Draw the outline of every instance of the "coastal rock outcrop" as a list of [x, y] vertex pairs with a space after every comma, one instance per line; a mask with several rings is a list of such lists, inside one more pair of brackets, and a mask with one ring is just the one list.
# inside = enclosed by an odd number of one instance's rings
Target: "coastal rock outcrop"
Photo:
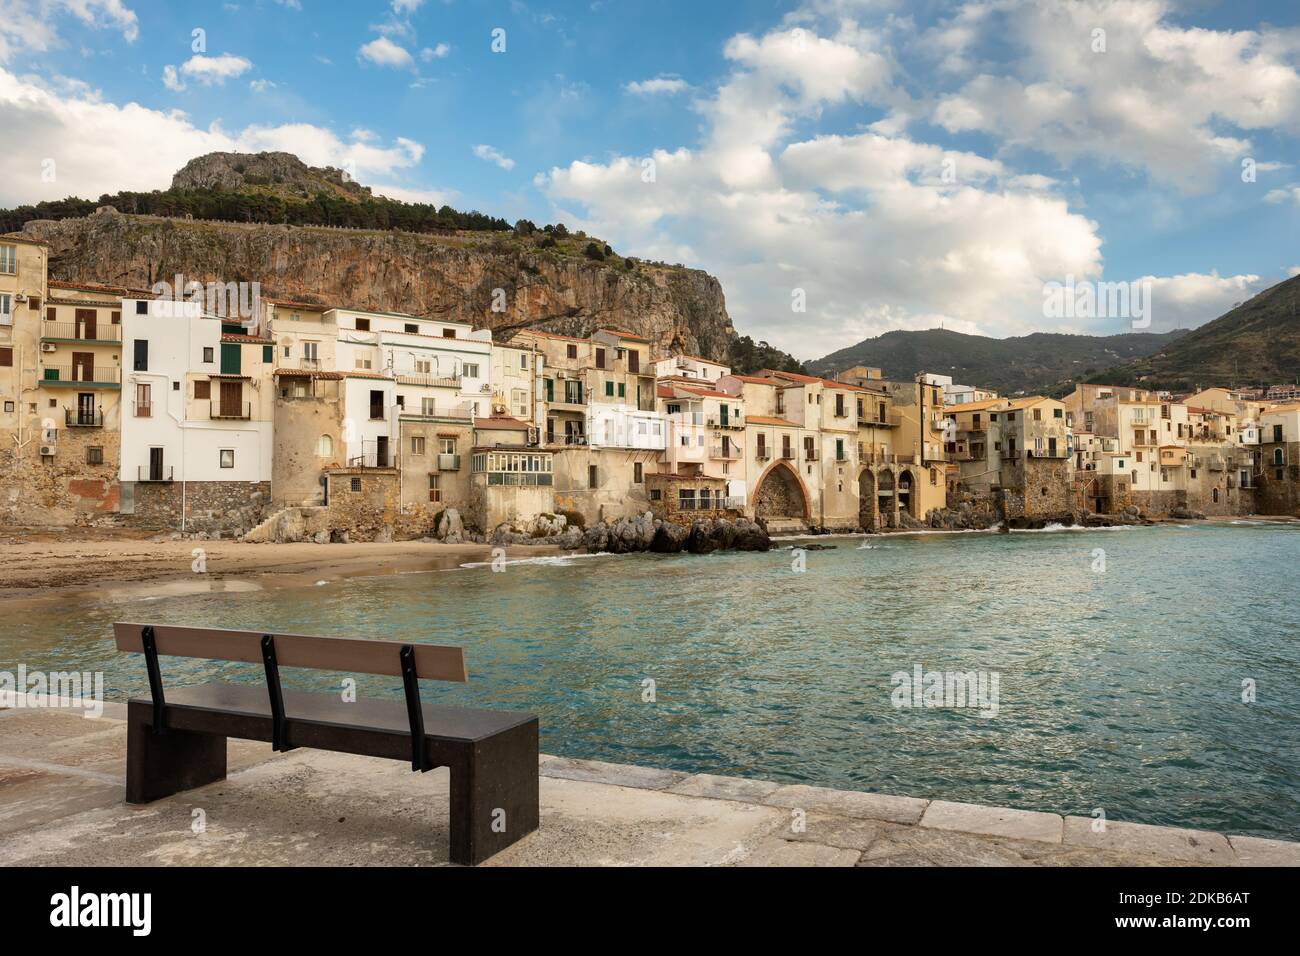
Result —
[[745, 518], [731, 520], [723, 518], [698, 520], [689, 527], [656, 519], [649, 512], [635, 518], [621, 518], [610, 526], [601, 521], [586, 531], [582, 542], [590, 553], [630, 553], [644, 551], [667, 553], [689, 552], [696, 554], [706, 554], [721, 550], [765, 551], [770, 549], [771, 541], [766, 531], [756, 523]]

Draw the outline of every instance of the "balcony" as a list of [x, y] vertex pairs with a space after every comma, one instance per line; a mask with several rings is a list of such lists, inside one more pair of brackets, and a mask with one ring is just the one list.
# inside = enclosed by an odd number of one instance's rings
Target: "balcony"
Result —
[[739, 445], [732, 443], [719, 443], [710, 445], [709, 458], [725, 460], [738, 460], [741, 456], [741, 449]]
[[391, 452], [381, 452], [377, 451], [365, 451], [362, 455], [350, 457], [347, 461], [348, 467], [357, 468], [391, 468], [396, 466], [395, 455]]
[[155, 469], [150, 466], [138, 466], [137, 471], [137, 482], [173, 482], [174, 467], [159, 468]]
[[150, 402], [137, 402], [132, 403], [134, 417], [141, 418], [152, 417], [153, 404]]
[[443, 471], [459, 471], [461, 468], [461, 455], [453, 454], [440, 453], [437, 457], [438, 470]]
[[755, 456], [756, 461], [766, 461], [771, 459], [771, 450], [763, 446], [760, 446], [756, 449]]
[[229, 403], [211, 399], [209, 418], [213, 420], [251, 420], [251, 403]]
[[549, 445], [580, 446], [586, 446], [588, 442], [586, 434], [568, 434], [558, 435], [552, 432], [547, 432], [545, 436], [545, 442]]
[[714, 416], [707, 416], [707, 426], [715, 428], [743, 429], [744, 425], [743, 416], [730, 416], [726, 417]]
[[121, 341], [121, 326], [108, 323], [96, 323], [92, 325], [82, 322], [58, 322], [42, 321], [41, 335], [42, 341], [59, 341], [114, 344]]
[[789, 448], [783, 448], [780, 454], [781, 459], [786, 460], [794, 460], [796, 456], [794, 450]]
[[803, 457], [806, 462], [813, 462], [818, 460], [818, 453], [816, 449], [805, 448]]
[[462, 381], [461, 377], [456, 375], [441, 375], [429, 372], [411, 371], [398, 371], [395, 376], [398, 383], [413, 385], [459, 389]]
[[471, 420], [474, 416], [474, 405], [471, 401], [451, 404], [423, 404], [419, 410], [409, 410], [403, 409], [401, 416], [408, 419], [415, 418]]
[[104, 423], [102, 410], [80, 409], [65, 408], [65, 426], [70, 427], [87, 427], [102, 428]]
[[41, 379], [39, 384], [44, 387], [57, 387], [100, 386], [115, 387], [120, 386], [120, 369], [100, 366], [87, 367], [83, 365], [61, 366], [43, 365], [41, 369]]
[[676, 504], [678, 511], [688, 511], [743, 510], [745, 506], [745, 498], [740, 496], [730, 497], [678, 498]]

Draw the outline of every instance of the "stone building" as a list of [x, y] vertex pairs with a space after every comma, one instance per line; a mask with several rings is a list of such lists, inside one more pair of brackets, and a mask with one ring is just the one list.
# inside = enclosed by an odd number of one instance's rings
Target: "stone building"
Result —
[[1290, 402], [1269, 408], [1260, 415], [1259, 476], [1258, 500], [1260, 513], [1277, 515], [1300, 515], [1300, 403]]

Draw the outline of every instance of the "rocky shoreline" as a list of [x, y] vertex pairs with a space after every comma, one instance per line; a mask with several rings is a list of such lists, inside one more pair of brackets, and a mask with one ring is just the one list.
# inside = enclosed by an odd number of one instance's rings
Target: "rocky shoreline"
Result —
[[501, 523], [488, 537], [486, 543], [496, 546], [516, 544], [547, 544], [566, 550], [584, 550], [591, 554], [602, 553], [624, 554], [642, 552], [707, 554], [716, 551], [768, 551], [771, 547], [771, 537], [761, 525], [748, 519], [699, 519], [688, 525], [662, 520], [646, 512], [636, 517], [623, 517], [609, 523], [602, 521], [585, 528], [569, 524], [565, 515], [540, 515], [527, 529]]

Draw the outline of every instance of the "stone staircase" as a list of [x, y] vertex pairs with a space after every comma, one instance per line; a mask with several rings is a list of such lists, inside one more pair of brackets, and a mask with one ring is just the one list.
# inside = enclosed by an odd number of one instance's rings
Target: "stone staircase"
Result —
[[245, 534], [240, 540], [251, 543], [290, 543], [317, 540], [317, 535], [323, 535], [328, 542], [328, 509], [324, 506], [289, 506], [276, 511]]

